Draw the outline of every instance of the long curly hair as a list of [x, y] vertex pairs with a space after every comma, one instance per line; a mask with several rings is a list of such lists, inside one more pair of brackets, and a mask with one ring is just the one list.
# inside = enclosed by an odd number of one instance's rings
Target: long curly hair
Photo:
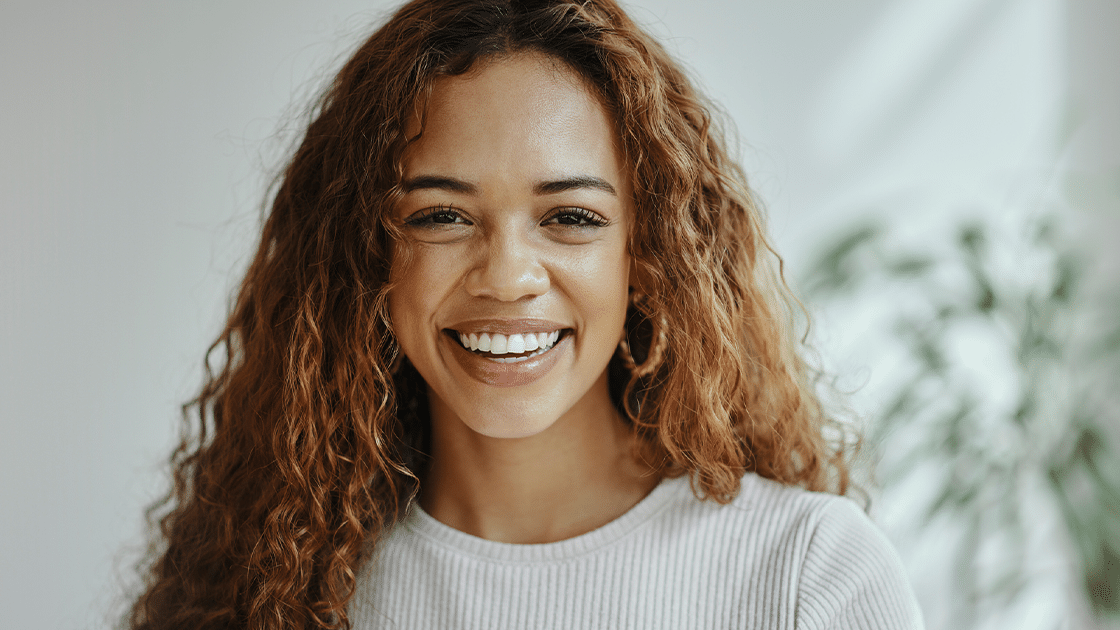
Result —
[[793, 301], [781, 279], [780, 262], [766, 243], [761, 213], [711, 116], [711, 108], [664, 49], [634, 24], [613, 0], [415, 0], [402, 7], [352, 55], [314, 109], [305, 136], [279, 178], [255, 256], [242, 282], [224, 330], [206, 355], [207, 378], [197, 398], [184, 407], [184, 437], [172, 457], [173, 489], [149, 514], [159, 529], [145, 569], [146, 587], [128, 618], [132, 628], [229, 628], [280, 629], [349, 627], [346, 608], [360, 567], [418, 491], [430, 442], [424, 383], [397, 347], [387, 313], [388, 279], [396, 233], [387, 212], [400, 196], [409, 123], [422, 116], [434, 79], [463, 74], [487, 57], [532, 51], [562, 60], [594, 90], [613, 119], [632, 181], [637, 218], [628, 243], [642, 282], [628, 315], [626, 340], [608, 368], [613, 399], [638, 436], [643, 459], [665, 476], [690, 475], [697, 496], [729, 502], [747, 471], [791, 485], [843, 493], [849, 484], [845, 445], [826, 438], [836, 424], [823, 412], [792, 326]]

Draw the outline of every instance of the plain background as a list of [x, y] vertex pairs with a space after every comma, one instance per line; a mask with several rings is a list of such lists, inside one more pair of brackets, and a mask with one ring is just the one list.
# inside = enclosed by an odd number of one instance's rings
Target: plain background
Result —
[[[265, 185], [296, 132], [304, 105], [391, 4], [382, 1], [317, 3], [289, 0], [181, 3], [104, 0], [97, 3], [6, 0], [0, 10], [0, 497], [0, 603], [6, 628], [104, 627], [119, 608], [143, 530], [142, 510], [166, 486], [164, 463], [178, 433], [178, 409], [200, 383], [202, 354], [220, 329], [230, 290], [254, 245]], [[1119, 6], [1110, 0], [817, 0], [737, 2], [644, 0], [627, 2], [635, 18], [664, 40], [738, 125], [747, 170], [769, 209], [774, 238], [795, 274], [819, 243], [862, 212], [885, 211], [914, 236], [935, 232], [962, 211], [1008, 216], [1034, 208], [1076, 170], [1089, 182], [1104, 181], [1118, 172]], [[1116, 193], [1087, 185], [1101, 209], [1072, 218], [1085, 229], [1086, 249], [1102, 249], [1116, 234]]]

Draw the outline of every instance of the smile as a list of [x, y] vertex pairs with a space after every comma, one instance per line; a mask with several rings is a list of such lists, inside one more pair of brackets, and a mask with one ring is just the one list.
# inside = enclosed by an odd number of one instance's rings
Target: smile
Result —
[[567, 354], [566, 349], [571, 346], [572, 329], [558, 329], [547, 332], [498, 333], [494, 332], [474, 332], [468, 333], [444, 328], [444, 338], [454, 362], [471, 378], [487, 385], [503, 387], [528, 385], [544, 376]]
[[495, 355], [488, 358], [498, 362], [509, 363], [524, 361], [548, 351], [555, 345], [563, 331], [557, 330], [551, 332], [503, 334], [497, 333], [457, 333], [460, 344], [466, 349], [482, 355]]

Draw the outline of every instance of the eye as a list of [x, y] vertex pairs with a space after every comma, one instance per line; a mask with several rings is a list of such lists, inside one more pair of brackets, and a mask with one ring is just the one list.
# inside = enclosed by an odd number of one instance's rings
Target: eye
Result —
[[438, 226], [460, 224], [469, 225], [470, 223], [459, 211], [447, 206], [440, 206], [423, 210], [412, 215], [405, 220], [406, 225], [414, 227], [434, 227]]
[[602, 227], [609, 225], [610, 221], [598, 214], [585, 208], [573, 207], [559, 208], [548, 218], [541, 225], [556, 225], [578, 227]]

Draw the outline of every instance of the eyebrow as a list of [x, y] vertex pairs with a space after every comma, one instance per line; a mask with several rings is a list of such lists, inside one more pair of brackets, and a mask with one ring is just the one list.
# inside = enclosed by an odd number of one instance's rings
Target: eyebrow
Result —
[[540, 183], [534, 186], [533, 192], [538, 195], [546, 195], [579, 189], [594, 189], [618, 196], [615, 188], [607, 181], [599, 177], [580, 175], [559, 180]]
[[[557, 180], [538, 183], [533, 188], [533, 194], [538, 195], [551, 195], [571, 190], [586, 189], [598, 190], [613, 195], [617, 195], [615, 188], [607, 181], [598, 177], [586, 175], [578, 175]], [[406, 194], [419, 190], [442, 190], [455, 193], [471, 195], [478, 195], [478, 188], [475, 184], [454, 178], [434, 175], [421, 175], [404, 181], [402, 186]]]
[[442, 190], [455, 193], [475, 195], [478, 191], [478, 187], [471, 183], [453, 178], [433, 175], [421, 175], [404, 181], [402, 186], [406, 194], [418, 190]]

